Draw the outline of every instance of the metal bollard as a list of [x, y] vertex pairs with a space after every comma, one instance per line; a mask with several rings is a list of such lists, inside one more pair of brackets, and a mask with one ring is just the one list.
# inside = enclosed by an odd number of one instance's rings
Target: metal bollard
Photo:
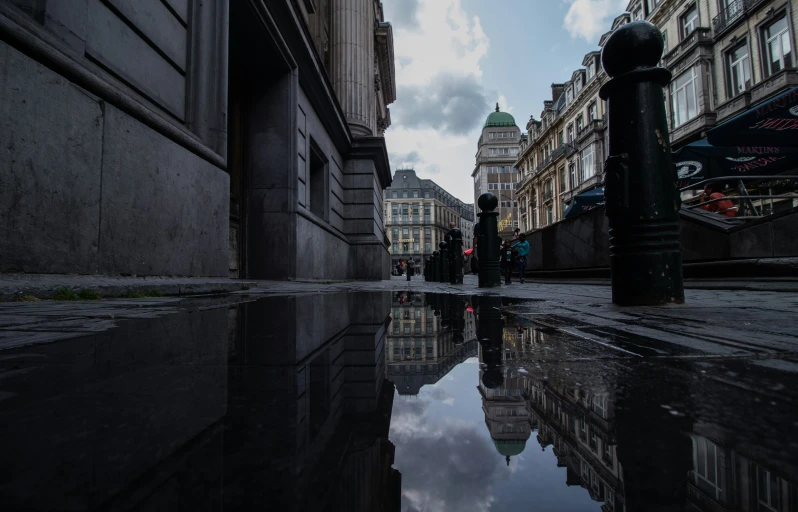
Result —
[[639, 20], [616, 29], [605, 44], [602, 53], [602, 65], [612, 79], [599, 90], [600, 97], [608, 102], [609, 156], [605, 164], [605, 209], [609, 222], [612, 299], [615, 304], [627, 306], [684, 303], [679, 227], [679, 195], [675, 186], [667, 119], [662, 89], [670, 83], [671, 72], [657, 66], [664, 48], [662, 33], [654, 24]]
[[450, 231], [451, 242], [449, 250], [450, 250], [450, 284], [463, 284], [463, 266], [464, 262], [463, 253], [463, 236], [461, 230], [457, 228], [455, 228]]
[[439, 251], [435, 250], [431, 258], [430, 265], [430, 282], [438, 282]]
[[424, 281], [429, 281], [429, 273], [428, 275], [429, 269], [429, 258], [425, 258], [424, 261], [423, 277]]
[[448, 246], [447, 242], [443, 241], [439, 243], [440, 251], [440, 256], [438, 282], [445, 283], [449, 283], [449, 265], [448, 250]]
[[478, 205], [481, 211], [478, 215], [479, 219], [480, 232], [478, 240], [479, 277], [479, 288], [497, 287], [501, 286], [500, 257], [500, 245], [498, 233], [498, 212], [494, 211], [498, 205], [498, 200], [492, 193], [484, 193], [478, 199]]

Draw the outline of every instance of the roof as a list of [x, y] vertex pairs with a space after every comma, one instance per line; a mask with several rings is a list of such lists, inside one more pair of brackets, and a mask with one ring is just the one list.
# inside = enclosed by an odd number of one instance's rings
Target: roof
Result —
[[524, 451], [526, 442], [522, 440], [493, 440], [496, 449], [500, 455], [507, 457], [520, 455]]
[[514, 117], [510, 114], [505, 112], [500, 112], [498, 103], [497, 103], [495, 112], [492, 112], [487, 118], [483, 128], [492, 127], [517, 127]]

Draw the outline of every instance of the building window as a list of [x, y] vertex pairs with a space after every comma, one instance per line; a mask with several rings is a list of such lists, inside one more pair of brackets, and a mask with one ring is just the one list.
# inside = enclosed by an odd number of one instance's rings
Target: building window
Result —
[[559, 173], [560, 182], [559, 189], [560, 192], [564, 192], [566, 189], [566, 171], [564, 166], [560, 168]]
[[319, 218], [324, 220], [328, 219], [327, 212], [327, 208], [329, 180], [327, 160], [318, 146], [311, 136], [310, 151], [310, 211]]
[[727, 73], [727, 83], [730, 97], [736, 96], [751, 87], [750, 59], [749, 58], [748, 46], [745, 41], [743, 44], [728, 52], [726, 57]]
[[573, 124], [569, 124], [567, 128], [567, 140], [569, 143], [573, 142], [574, 138], [574, 126]]
[[642, 8], [639, 8], [635, 10], [633, 17], [633, 21], [638, 21], [643, 19], [642, 12]]
[[587, 67], [587, 76], [586, 80], [589, 82], [593, 77], [595, 74], [595, 64], [593, 59], [591, 59]]
[[759, 504], [764, 505], [763, 510], [780, 510], [781, 495], [779, 481], [771, 472], [757, 466], [757, 493]]
[[566, 90], [566, 103], [569, 104], [573, 101], [573, 90], [569, 83], [569, 85]]
[[686, 39], [697, 27], [698, 23], [698, 14], [697, 5], [693, 4], [680, 18], [680, 23], [682, 39]]
[[572, 162], [569, 166], [570, 184], [571, 188], [575, 188], [577, 184], [576, 164]]
[[597, 119], [598, 118], [597, 109], [597, 104], [598, 103], [595, 102], [591, 103], [588, 110], [588, 114], [589, 122], [591, 122]]
[[413, 245], [413, 249], [414, 253], [419, 253], [420, 251], [420, 243], [418, 242], [414, 242]]
[[662, 0], [646, 0], [646, 4], [647, 10], [646, 14], [649, 15], [654, 11], [661, 1]]
[[663, 38], [663, 56], [667, 54], [668, 52], [668, 45], [667, 30], [663, 30], [662, 32]]
[[547, 225], [550, 225], [554, 223], [554, 213], [553, 204], [549, 204], [547, 207]]
[[671, 94], [674, 128], [678, 127], [697, 116], [698, 111], [697, 104], [697, 66], [694, 66], [671, 83]]
[[409, 228], [403, 228], [402, 231], [403, 238], [408, 238], [409, 236]]
[[431, 253], [432, 251], [432, 243], [430, 242], [425, 241], [424, 250], [425, 253]]
[[793, 55], [788, 28], [786, 15], [782, 15], [780, 19], [770, 24], [764, 28], [762, 32], [765, 51], [767, 76], [772, 75], [787, 67], [793, 66]]
[[584, 127], [584, 123], [583, 116], [581, 115], [577, 118], [576, 122], [576, 126], [577, 134], [578, 136], [582, 131]]
[[581, 90], [582, 86], [582, 83], [581, 76], [577, 76], [576, 80], [575, 81], [575, 95], [579, 95], [578, 94]]
[[593, 145], [591, 144], [581, 152], [582, 172], [582, 177], [581, 181], [584, 182], [585, 181], [594, 175], [594, 154]]
[[393, 193], [392, 191], [392, 198], [394, 199], [398, 198], [398, 193], [394, 191]]
[[417, 191], [413, 191], [413, 198], [418, 198], [419, 196], [419, 192]]
[[408, 198], [408, 193], [407, 191], [403, 191], [402, 193], [402, 197], [404, 198]]
[[717, 449], [715, 445], [703, 437], [698, 437], [693, 439], [694, 449], [694, 467], [696, 483], [705, 493], [710, 494], [711, 499], [718, 499], [720, 492], [720, 486], [718, 480], [718, 470]]

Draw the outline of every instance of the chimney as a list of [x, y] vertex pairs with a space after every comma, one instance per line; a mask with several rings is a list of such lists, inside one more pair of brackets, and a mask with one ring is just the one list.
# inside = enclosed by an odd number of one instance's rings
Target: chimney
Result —
[[556, 103], [557, 101], [564, 91], [565, 88], [565, 84], [553, 84], [551, 85], [552, 93], [552, 101]]

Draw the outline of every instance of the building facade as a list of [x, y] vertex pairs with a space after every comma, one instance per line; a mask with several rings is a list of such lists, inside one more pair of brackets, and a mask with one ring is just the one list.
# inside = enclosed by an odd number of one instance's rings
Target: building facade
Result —
[[798, 85], [798, 71], [796, 67], [795, 39], [798, 26], [798, 0], [632, 0], [627, 7], [634, 20], [648, 20], [659, 27], [665, 39], [665, 49], [661, 65], [673, 72], [673, 79], [666, 91], [666, 102], [670, 126], [671, 145], [675, 148], [702, 138], [709, 129], [743, 111]]
[[[547, 226], [562, 220], [566, 208], [574, 196], [601, 185], [601, 164], [607, 155], [606, 103], [598, 97], [598, 90], [608, 79], [600, 63], [600, 52], [594, 51], [585, 55], [582, 63], [584, 67], [574, 71], [570, 80], [562, 84], [552, 84], [552, 100], [545, 102], [539, 121], [531, 118], [527, 125], [528, 134], [515, 165], [521, 176], [516, 192], [520, 206], [521, 228], [526, 232]], [[621, 15], [613, 22], [613, 29], [629, 20], [629, 15]], [[609, 35], [604, 35], [601, 41], [602, 45]]]
[[464, 297], [451, 296], [441, 299], [442, 295], [418, 294], [400, 292], [393, 297], [391, 323], [387, 334], [386, 357], [387, 378], [395, 385], [399, 395], [417, 395], [423, 386], [435, 384], [456, 366], [478, 353], [474, 314], [466, 310], [466, 302]]
[[510, 238], [515, 228], [519, 227], [518, 207], [515, 191], [515, 185], [519, 176], [515, 166], [522, 137], [521, 132], [512, 115], [500, 111], [497, 103], [496, 110], [487, 117], [477, 145], [476, 164], [472, 174], [474, 182], [474, 204], [476, 205], [480, 195], [487, 192], [494, 194], [499, 200], [497, 211], [499, 215], [499, 237]]
[[414, 260], [417, 271], [423, 271], [425, 259], [429, 258], [439, 247], [449, 229], [450, 221], [463, 232], [463, 250], [471, 248], [473, 241], [474, 210], [472, 204], [465, 203], [454, 197], [431, 180], [419, 179], [414, 169], [396, 170], [392, 183], [384, 192], [384, 205], [385, 231], [391, 243], [390, 249], [393, 268], [400, 261]]
[[0, 121], [6, 150], [0, 158], [0, 239], [12, 241], [0, 248], [0, 272], [213, 276], [286, 279], [305, 278], [387, 278], [390, 259], [382, 219], [382, 191], [391, 181], [383, 132], [391, 124], [388, 106], [395, 98], [392, 30], [378, 0], [238, 0], [167, 0], [151, 2], [112, 0], [75, 0], [68, 2], [0, 1], [0, 71], [8, 91], [0, 99]]
[[[674, 77], [664, 93], [672, 150], [705, 137], [708, 130], [731, 117], [798, 85], [795, 52], [795, 36], [798, 25], [798, 0], [633, 0], [627, 5], [627, 12], [615, 19], [610, 30], [598, 41], [601, 48], [615, 29], [631, 21], [646, 20], [658, 26], [663, 34], [665, 46], [660, 65], [670, 70]], [[539, 121], [532, 118], [527, 125], [528, 137], [522, 143], [518, 160], [514, 164], [521, 174], [517, 189], [522, 230], [531, 231], [562, 220], [565, 209], [574, 196], [600, 185], [603, 162], [607, 155], [606, 104], [598, 96], [598, 90], [608, 79], [600, 63], [600, 52], [586, 54], [583, 65], [565, 84], [552, 84], [552, 101], [546, 101]]]

